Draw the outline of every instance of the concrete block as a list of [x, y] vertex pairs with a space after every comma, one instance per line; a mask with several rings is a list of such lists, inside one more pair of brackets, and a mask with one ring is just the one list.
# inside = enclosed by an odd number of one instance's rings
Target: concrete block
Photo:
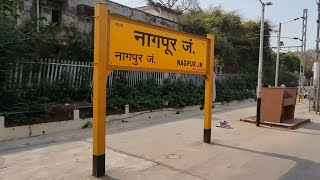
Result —
[[0, 129], [4, 128], [5, 124], [4, 123], [4, 116], [0, 116]]
[[127, 105], [129, 104], [125, 105], [125, 114], [129, 114], [129, 105]]
[[18, 127], [14, 127], [6, 128], [2, 128], [0, 131], [0, 141], [15, 139], [20, 138], [29, 137], [30, 135], [30, 131], [29, 126], [22, 126]]
[[[6, 128], [2, 125], [0, 125], [0, 141], [9, 140], [28, 137], [33, 136], [37, 136], [46, 134], [50, 134], [60, 132], [71, 130], [81, 129], [84, 125], [88, 123], [92, 119], [81, 120], [83, 119], [77, 119], [75, 120], [64, 121], [56, 122], [46, 123], [23, 126]], [[0, 123], [5, 124], [1, 122], [4, 119], [0, 117]]]
[[76, 120], [80, 119], [80, 115], [79, 110], [74, 110], [74, 120]]

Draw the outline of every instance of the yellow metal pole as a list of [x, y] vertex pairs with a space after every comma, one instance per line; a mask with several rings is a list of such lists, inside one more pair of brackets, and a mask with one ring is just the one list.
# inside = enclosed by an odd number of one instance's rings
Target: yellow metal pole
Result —
[[107, 68], [106, 64], [108, 49], [107, 50], [108, 26], [108, 6], [105, 4], [99, 2], [95, 4], [95, 16], [94, 39], [94, 70], [93, 103], [93, 176], [100, 177], [105, 175], [105, 146], [106, 124], [106, 84]]
[[204, 143], [211, 143], [211, 138], [212, 110], [212, 105], [213, 83], [214, 55], [214, 39], [215, 39], [214, 35], [210, 34], [206, 36], [208, 37], [206, 38], [210, 39], [208, 47], [207, 56], [207, 74], [205, 77], [205, 103], [204, 108], [205, 112], [204, 117], [204, 135], [203, 139]]

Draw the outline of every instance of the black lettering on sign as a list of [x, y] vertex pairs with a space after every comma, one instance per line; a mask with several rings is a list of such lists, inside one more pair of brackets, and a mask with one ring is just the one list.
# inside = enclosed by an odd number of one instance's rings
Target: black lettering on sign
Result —
[[196, 67], [197, 62], [192, 60], [181, 60], [177, 59], [177, 65], [180, 66], [185, 66]]
[[147, 39], [148, 37], [147, 42], [148, 43], [147, 46], [150, 47], [150, 36], [146, 33], [138, 31], [135, 31], [133, 32], [139, 35], [135, 35], [135, 38], [138, 42], [141, 38], [142, 46], [146, 45], [145, 44], [145, 37], [147, 34]]
[[130, 62], [132, 58], [133, 62], [132, 64], [134, 65], [138, 65], [138, 59], [139, 59], [141, 63], [142, 61], [142, 56], [144, 55], [134, 54], [130, 54]]
[[151, 56], [147, 56], [147, 62], [154, 63], [156, 62], [154, 62], [154, 58], [153, 53]]
[[193, 43], [191, 38], [189, 42], [187, 41], [182, 41], [182, 44], [184, 51], [188, 51], [189, 53], [193, 53], [193, 54], [196, 52], [192, 51], [192, 47]]
[[125, 56], [127, 56], [126, 58], [128, 58], [128, 55], [127, 53], [117, 52], [115, 52], [115, 57], [119, 59], [120, 60], [124, 60], [125, 58]]
[[175, 52], [176, 51], [176, 47], [177, 39], [161, 36], [144, 32], [134, 30], [136, 31], [133, 32], [137, 35], [134, 36], [137, 41], [140, 41], [141, 39], [141, 45], [144, 46], [145, 46], [146, 43], [149, 48], [151, 43], [151, 42], [157, 45], [156, 47], [160, 49], [161, 45], [165, 47], [166, 48], [165, 52], [168, 56], [169, 53], [172, 57], [173, 55], [173, 51], [172, 53], [171, 46]]
[[123, 60], [123, 61], [127, 59], [131, 62], [131, 60], [133, 65], [138, 65], [138, 59], [141, 63], [142, 61], [143, 55], [137, 54], [128, 53], [120, 52], [115, 52], [115, 57], [119, 59], [119, 60]]

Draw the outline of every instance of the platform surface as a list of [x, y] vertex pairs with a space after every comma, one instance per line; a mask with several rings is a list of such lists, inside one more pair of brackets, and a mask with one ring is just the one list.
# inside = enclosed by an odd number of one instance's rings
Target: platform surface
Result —
[[[305, 180], [320, 180], [320, 158], [319, 153], [320, 145], [319, 141], [320, 133], [320, 115], [306, 114], [308, 110], [307, 104], [297, 105], [297, 116], [313, 120], [296, 130], [291, 130], [265, 126], [257, 127], [253, 124], [242, 122], [238, 119], [253, 116], [256, 112], [256, 106], [254, 102], [246, 105], [242, 102], [233, 105], [229, 104], [220, 109], [214, 107], [213, 112], [212, 144], [202, 144], [203, 128], [203, 111], [190, 112], [168, 115], [164, 118], [154, 118], [131, 121], [124, 123], [120, 121], [107, 122], [106, 165], [106, 177], [99, 179], [91, 176], [92, 160], [92, 129], [84, 129], [73, 131], [9, 141], [0, 143], [0, 180], [99, 180], [103, 179], [122, 180]], [[222, 120], [227, 120], [233, 129], [214, 127]]]

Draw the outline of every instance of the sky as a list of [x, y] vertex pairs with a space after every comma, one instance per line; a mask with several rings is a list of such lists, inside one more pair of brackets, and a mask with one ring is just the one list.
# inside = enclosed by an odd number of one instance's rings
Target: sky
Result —
[[[315, 48], [316, 44], [316, 38], [317, 26], [316, 22], [317, 18], [317, 9], [316, 0], [268, 0], [274, 4], [266, 7], [265, 19], [270, 21], [272, 25], [277, 25], [282, 22], [286, 22], [302, 16], [303, 14], [303, 9], [308, 9], [307, 44], [307, 49], [311, 49]], [[259, 20], [261, 17], [261, 3], [257, 0], [199, 0], [202, 8], [205, 9], [211, 6], [221, 6], [222, 9], [226, 11], [236, 11], [245, 20]], [[282, 37], [295, 37], [302, 38], [302, 19], [282, 25]], [[111, 0], [130, 7], [137, 7], [145, 5], [145, 0]], [[297, 40], [285, 39], [280, 40], [284, 42], [284, 46], [300, 46], [301, 42]], [[276, 37], [271, 37], [271, 46], [276, 46], [277, 42]], [[263, 0], [263, 2], [268, 2], [267, 0]], [[276, 36], [275, 32], [272, 36]], [[295, 51], [296, 49], [290, 49]]]

